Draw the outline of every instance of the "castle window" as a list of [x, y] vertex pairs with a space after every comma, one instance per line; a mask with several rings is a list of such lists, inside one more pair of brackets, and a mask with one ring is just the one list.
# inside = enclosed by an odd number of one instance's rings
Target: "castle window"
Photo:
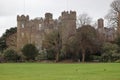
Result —
[[22, 28], [24, 28], [24, 24], [22, 24]]
[[39, 24], [39, 30], [41, 30], [42, 26], [43, 25]]
[[24, 37], [24, 33], [22, 31], [21, 36]]

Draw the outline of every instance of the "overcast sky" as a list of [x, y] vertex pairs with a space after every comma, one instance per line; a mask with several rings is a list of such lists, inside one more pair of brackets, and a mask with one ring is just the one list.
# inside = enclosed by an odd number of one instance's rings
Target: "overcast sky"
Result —
[[25, 14], [30, 15], [30, 18], [40, 17], [44, 17], [44, 15], [46, 12], [50, 12], [53, 13], [53, 17], [55, 18], [59, 18], [57, 17], [60, 16], [62, 11], [72, 10], [77, 12], [77, 16], [78, 15], [82, 13], [88, 13], [93, 19], [95, 21], [99, 18], [104, 18], [105, 14], [106, 15], [110, 8], [110, 3], [114, 0], [0, 0], [0, 37], [4, 31], [5, 33], [5, 30], [10, 28], [11, 27], [15, 27], [17, 23], [16, 22], [16, 16], [18, 15]]

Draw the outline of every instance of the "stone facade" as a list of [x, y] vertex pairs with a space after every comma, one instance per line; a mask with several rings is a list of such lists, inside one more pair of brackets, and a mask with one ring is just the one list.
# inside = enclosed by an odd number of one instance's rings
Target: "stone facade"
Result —
[[45, 34], [49, 33], [50, 32], [55, 29], [59, 29], [60, 33], [61, 33], [62, 39], [63, 44], [67, 41], [68, 37], [72, 36], [76, 31], [76, 12], [74, 11], [69, 11], [71, 12], [66, 11], [66, 12], [64, 11], [59, 18], [60, 19], [55, 20], [53, 19], [53, 15], [51, 13], [47, 13], [45, 14], [45, 18], [36, 18], [32, 20], [30, 20], [28, 14], [27, 16], [23, 15], [19, 16], [18, 14], [17, 19], [17, 49], [19, 50], [26, 44], [30, 43], [35, 44], [35, 45], [40, 51], [42, 48], [42, 43], [44, 39]]
[[110, 28], [104, 27], [104, 21], [101, 17], [101, 19], [98, 19], [98, 25], [97, 32], [98, 30], [99, 39], [104, 42], [105, 41], [109, 42], [113, 42], [115, 40], [116, 36], [116, 30], [114, 28]]
[[70, 37], [74, 34], [75, 34], [76, 30], [76, 12], [69, 11], [71, 12], [62, 12], [62, 15], [60, 20], [61, 22], [61, 29], [62, 41], [64, 45], [69, 38]]
[[[60, 17], [57, 19], [53, 19], [53, 15], [51, 13], [47, 13], [45, 14], [45, 18], [37, 18], [30, 20], [28, 14], [27, 16], [23, 15], [19, 16], [18, 14], [17, 19], [17, 49], [19, 50], [26, 44], [31, 43], [35, 45], [39, 50], [43, 49], [43, 43], [45, 35], [46, 34], [48, 34], [57, 28], [60, 33], [62, 40], [62, 44], [64, 45], [68, 40], [68, 39], [76, 33], [76, 12], [74, 11], [65, 11], [63, 12], [62, 12]], [[97, 30], [99, 38], [102, 41], [106, 41], [113, 42], [116, 37], [116, 30], [113, 28], [108, 28], [104, 27], [104, 21], [101, 17], [101, 19], [98, 19], [98, 26]]]

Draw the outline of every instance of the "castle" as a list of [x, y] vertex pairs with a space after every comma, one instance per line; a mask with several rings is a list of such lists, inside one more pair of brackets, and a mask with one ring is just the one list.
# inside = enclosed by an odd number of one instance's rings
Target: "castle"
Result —
[[116, 35], [117, 31], [116, 32], [115, 28], [111, 27], [112, 28], [104, 27], [104, 21], [101, 17], [99, 20], [98, 18], [98, 26], [97, 31], [99, 35], [99, 40], [103, 41], [104, 42], [113, 42], [117, 36], [117, 33]]
[[[17, 19], [17, 49], [19, 50], [26, 44], [30, 43], [34, 44], [37, 48], [38, 50], [42, 50], [43, 48], [43, 42], [46, 34], [48, 34], [54, 30], [56, 30], [56, 29], [60, 31], [60, 35], [62, 36], [62, 44], [66, 43], [67, 39], [68, 40], [70, 36], [73, 36], [76, 32], [76, 12], [74, 11], [66, 11], [62, 12], [60, 17], [57, 19], [53, 19], [53, 15], [51, 13], [47, 13], [45, 14], [45, 18], [36, 18], [32, 20], [30, 20], [28, 14], [27, 16], [23, 15], [19, 16], [18, 14]], [[104, 27], [104, 20], [102, 19], [98, 19], [98, 26], [97, 30], [99, 38], [102, 41], [107, 41], [111, 42], [114, 41], [114, 40], [116, 36], [116, 32], [114, 28], [108, 28]]]
[[45, 34], [46, 34], [56, 29], [59, 29], [61, 33], [62, 37], [62, 42], [64, 42], [61, 44], [64, 44], [65, 41], [66, 42], [70, 35], [71, 37], [76, 31], [76, 12], [74, 11], [65, 11], [63, 12], [62, 12], [60, 17], [58, 18], [60, 19], [55, 20], [53, 19], [53, 15], [51, 13], [47, 13], [45, 14], [45, 18], [36, 18], [32, 20], [30, 20], [28, 14], [26, 17], [25, 15], [19, 16], [18, 14], [17, 19], [17, 49], [21, 49], [24, 45], [30, 43], [35, 44], [35, 45], [39, 51], [40, 50], [42, 49], [42, 45], [44, 40]]

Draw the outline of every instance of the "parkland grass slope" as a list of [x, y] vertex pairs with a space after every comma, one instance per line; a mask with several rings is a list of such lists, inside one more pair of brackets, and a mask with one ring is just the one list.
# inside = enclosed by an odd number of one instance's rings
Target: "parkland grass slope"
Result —
[[0, 64], [0, 80], [120, 80], [120, 64], [118, 63], [100, 63], [92, 64], [94, 63], [86, 64], [49, 64], [33, 63], [7, 63], [3, 64]]

